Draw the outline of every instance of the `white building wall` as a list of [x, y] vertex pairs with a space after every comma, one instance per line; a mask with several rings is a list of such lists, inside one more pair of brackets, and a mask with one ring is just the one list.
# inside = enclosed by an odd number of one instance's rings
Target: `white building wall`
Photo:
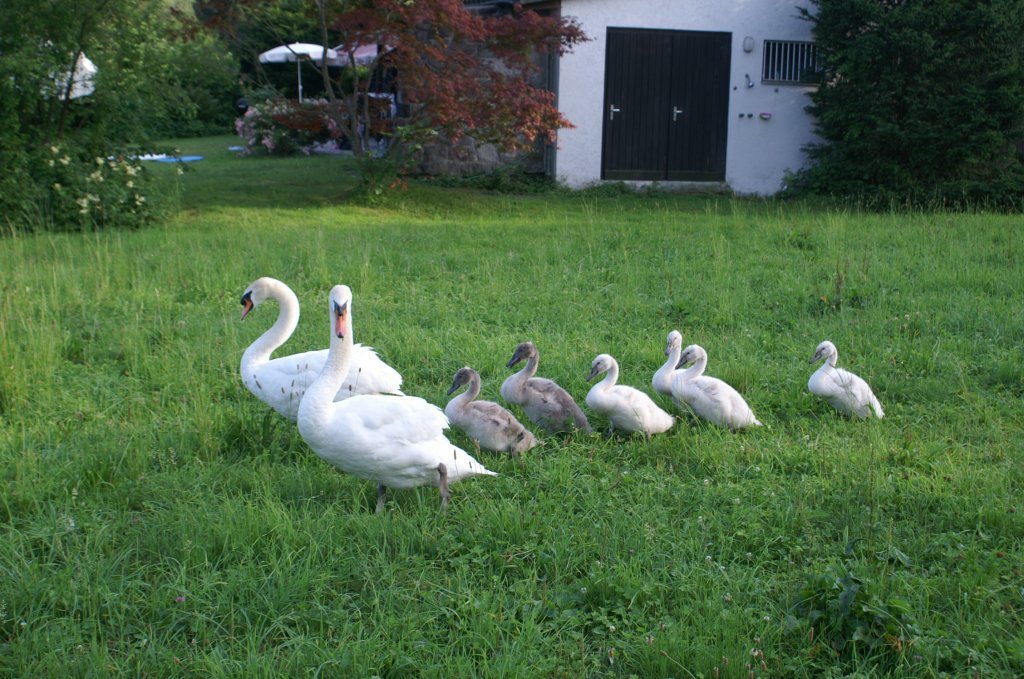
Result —
[[[785, 172], [800, 169], [805, 163], [804, 145], [815, 140], [811, 117], [803, 110], [810, 102], [808, 88], [791, 85], [769, 85], [760, 83], [763, 40], [811, 40], [811, 24], [799, 18], [797, 0], [562, 0], [562, 16], [575, 16], [591, 40], [560, 59], [558, 105], [565, 117], [577, 127], [559, 131], [556, 170], [559, 180], [577, 188], [600, 181], [606, 30], [610, 27], [730, 32], [732, 36], [729, 117], [725, 181], [736, 192], [746, 194], [773, 194], [781, 188]], [[745, 36], [754, 38], [754, 49], [749, 53], [742, 51]], [[754, 81], [754, 87], [746, 87], [746, 74]], [[761, 113], [771, 114], [770, 120], [762, 120]]]

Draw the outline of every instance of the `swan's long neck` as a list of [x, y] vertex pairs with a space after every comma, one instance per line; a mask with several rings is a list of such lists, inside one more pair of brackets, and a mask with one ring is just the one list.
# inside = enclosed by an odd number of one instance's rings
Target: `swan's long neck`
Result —
[[334, 324], [334, 313], [331, 314], [331, 340], [327, 358], [319, 376], [308, 388], [300, 404], [298, 416], [300, 422], [318, 418], [326, 414], [334, 401], [334, 397], [348, 373], [352, 357], [353, 339], [350, 310], [343, 339], [336, 336]]
[[460, 409], [465, 406], [470, 402], [477, 398], [481, 389], [481, 382], [479, 377], [475, 375], [471, 377], [467, 387], [463, 392], [457, 395], [449, 402], [451, 406]]
[[612, 388], [617, 382], [619, 374], [619, 367], [616, 361], [612, 361], [608, 370], [606, 371], [605, 376], [596, 386], [600, 388], [602, 391], [606, 391]]
[[683, 380], [691, 380], [701, 376], [705, 371], [707, 363], [707, 355], [703, 353], [697, 355], [696, 362], [680, 374]]
[[535, 354], [528, 358], [525, 366], [513, 376], [515, 378], [514, 383], [518, 385], [525, 385], [526, 382], [536, 374], [539, 362], [539, 357]]
[[826, 365], [835, 368], [837, 364], [838, 356], [838, 351], [834, 348], [829, 354], [826, 360]]
[[465, 401], [471, 401], [477, 398], [481, 390], [481, 381], [479, 376], [473, 373], [466, 389], [461, 396], [465, 397]]
[[535, 353], [528, 358], [526, 365], [521, 372], [526, 379], [531, 378], [536, 374], [539, 363], [539, 355]]
[[292, 291], [285, 286], [275, 284], [269, 288], [270, 296], [278, 302], [279, 308], [278, 316], [273, 325], [250, 345], [243, 355], [241, 363], [244, 369], [249, 366], [254, 366], [267, 362], [274, 351], [286, 342], [295, 330], [298, 324], [300, 312], [298, 299]]
[[658, 371], [654, 375], [652, 381], [652, 386], [656, 391], [667, 394], [671, 394], [671, 387], [672, 375], [675, 371], [678, 364], [682, 350], [681, 346], [673, 346], [669, 349], [668, 358]]

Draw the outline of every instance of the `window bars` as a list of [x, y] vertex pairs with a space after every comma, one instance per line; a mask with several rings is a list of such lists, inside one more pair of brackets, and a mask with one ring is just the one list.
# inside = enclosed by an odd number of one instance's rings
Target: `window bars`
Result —
[[770, 84], [811, 84], [814, 80], [813, 76], [821, 69], [816, 48], [814, 42], [777, 40], [764, 40], [763, 47], [762, 82]]

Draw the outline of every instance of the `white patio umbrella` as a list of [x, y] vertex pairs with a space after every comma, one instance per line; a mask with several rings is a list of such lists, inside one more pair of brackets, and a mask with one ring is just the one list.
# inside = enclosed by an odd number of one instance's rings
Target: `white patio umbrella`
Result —
[[325, 56], [325, 46], [315, 44], [303, 43], [293, 43], [286, 45], [282, 45], [261, 53], [259, 57], [259, 63], [288, 63], [295, 62], [297, 66], [298, 86], [298, 101], [303, 102], [303, 94], [301, 70], [301, 60], [305, 58], [319, 62], [326, 56], [328, 61], [337, 59], [337, 52], [327, 47]]
[[[391, 48], [385, 45], [369, 44], [362, 44], [357, 46], [353, 51], [353, 55], [356, 65], [361, 66], [365, 66], [371, 64], [378, 56], [381, 50], [388, 52]], [[329, 65], [346, 67], [350, 65], [348, 54], [349, 49], [344, 43], [333, 48], [337, 52], [338, 56], [335, 60], [329, 61]]]

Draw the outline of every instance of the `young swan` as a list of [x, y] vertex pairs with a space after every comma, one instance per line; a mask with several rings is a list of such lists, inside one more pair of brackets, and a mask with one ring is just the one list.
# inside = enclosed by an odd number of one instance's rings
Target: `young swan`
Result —
[[674, 425], [674, 418], [656, 405], [648, 395], [632, 387], [616, 384], [619, 373], [619, 365], [613, 357], [607, 354], [600, 354], [593, 360], [590, 372], [587, 378], [588, 382], [604, 372], [606, 377], [591, 388], [586, 398], [586, 403], [593, 411], [603, 414], [609, 419], [612, 431], [616, 428], [630, 433], [641, 432], [647, 436], [667, 431]]
[[478, 372], [469, 367], [463, 367], [456, 372], [451, 386], [447, 393], [451, 395], [464, 385], [469, 385], [465, 391], [451, 399], [443, 411], [451, 423], [460, 428], [484, 450], [506, 452], [517, 455], [534, 447], [539, 443], [532, 433], [510, 412], [495, 402], [476, 399], [480, 392], [481, 380]]
[[827, 340], [820, 343], [810, 361], [812, 363], [825, 359], [825, 363], [813, 373], [808, 383], [809, 391], [825, 400], [837, 410], [848, 416], [862, 418], [870, 417], [873, 413], [878, 418], [884, 418], [883, 408], [869, 386], [863, 379], [852, 373], [836, 367], [838, 353], [834, 344]]
[[[310, 351], [271, 359], [271, 354], [288, 340], [297, 326], [299, 318], [299, 302], [293, 291], [281, 281], [268, 277], [262, 277], [253, 282], [245, 291], [241, 298], [243, 309], [241, 320], [245, 320], [252, 310], [268, 299], [274, 299], [279, 305], [278, 317], [272, 327], [251, 344], [241, 359], [240, 372], [243, 383], [249, 391], [284, 417], [295, 422], [300, 401], [307, 389], [320, 373], [327, 356], [327, 350]], [[340, 400], [358, 394], [381, 393], [401, 394], [402, 375], [381, 360], [372, 348], [356, 344], [353, 346], [352, 367], [333, 400]]]
[[671, 390], [672, 378], [677, 368], [682, 350], [682, 336], [679, 331], [673, 330], [668, 334], [664, 353], [667, 357], [666, 361], [655, 373], [652, 379], [652, 386], [656, 392], [671, 396]]
[[449, 497], [449, 484], [474, 475], [494, 475], [469, 454], [452, 444], [443, 434], [449, 423], [439, 408], [418, 397], [383, 395], [359, 395], [335, 402], [334, 396], [350, 370], [353, 344], [352, 321], [352, 293], [348, 287], [340, 285], [332, 289], [330, 295], [331, 340], [329, 352], [320, 375], [307, 390], [298, 407], [298, 432], [316, 454], [340, 470], [361, 478], [378, 482], [377, 512], [383, 510], [386, 488], [410, 488], [423, 485], [434, 485], [440, 489], [442, 512], [446, 509]]
[[707, 362], [707, 352], [698, 345], [690, 345], [683, 351], [678, 365], [694, 364], [684, 371], [677, 371], [672, 380], [672, 395], [678, 402], [685, 403], [700, 417], [720, 426], [727, 427], [733, 431], [752, 426], [762, 426], [761, 422], [757, 420], [749, 406], [736, 390], [722, 380], [703, 375]]
[[531, 421], [548, 431], [554, 433], [568, 431], [573, 425], [587, 434], [592, 431], [586, 417], [570, 395], [552, 380], [534, 377], [539, 363], [539, 353], [532, 342], [524, 342], [518, 345], [512, 357], [506, 365], [511, 368], [526, 358], [527, 364], [523, 369], [507, 378], [503, 383], [500, 390], [502, 397], [507, 401], [521, 406]]

